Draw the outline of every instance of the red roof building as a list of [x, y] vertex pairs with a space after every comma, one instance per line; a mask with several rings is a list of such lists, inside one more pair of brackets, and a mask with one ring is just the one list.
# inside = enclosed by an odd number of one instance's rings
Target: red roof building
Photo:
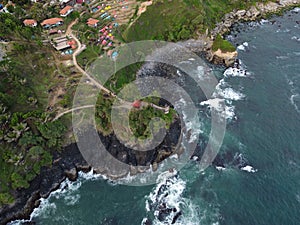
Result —
[[66, 17], [67, 16], [72, 12], [73, 12], [73, 7], [69, 5], [67, 5], [67, 6], [63, 8], [60, 12], [60, 16], [62, 17]]
[[99, 20], [93, 18], [89, 18], [87, 22], [87, 25], [91, 27], [97, 27], [98, 25]]
[[75, 40], [71, 40], [67, 43], [70, 45], [76, 45], [76, 41]]
[[63, 24], [63, 19], [59, 18], [49, 18], [51, 19], [47, 19], [42, 22], [41, 25], [45, 28], [53, 27], [58, 26]]
[[27, 26], [36, 27], [37, 25], [37, 21], [33, 19], [25, 19], [23, 22], [25, 26]]

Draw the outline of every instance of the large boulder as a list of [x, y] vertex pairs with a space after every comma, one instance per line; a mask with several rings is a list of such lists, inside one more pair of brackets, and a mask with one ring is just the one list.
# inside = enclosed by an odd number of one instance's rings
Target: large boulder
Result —
[[77, 181], [76, 180], [78, 176], [78, 174], [76, 168], [71, 168], [73, 169], [67, 170], [66, 169], [65, 174], [69, 180], [73, 181]]
[[233, 65], [236, 59], [238, 54], [237, 51], [231, 52], [223, 52], [219, 49], [216, 51], [211, 51], [209, 54], [209, 60], [216, 64], [219, 64], [224, 65], [228, 67]]

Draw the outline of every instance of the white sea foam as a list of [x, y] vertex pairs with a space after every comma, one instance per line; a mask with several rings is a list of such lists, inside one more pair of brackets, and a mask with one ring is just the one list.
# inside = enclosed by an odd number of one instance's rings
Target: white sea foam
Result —
[[242, 166], [241, 170], [251, 173], [254, 173], [258, 171], [258, 170], [253, 168], [252, 166], [248, 165], [243, 167]]
[[246, 51], [246, 49], [244, 45], [240, 45], [236, 48], [241, 51]]
[[295, 40], [299, 42], [300, 42], [300, 38], [296, 36], [294, 36], [290, 39], [293, 40]]
[[261, 26], [262, 25], [270, 23], [270, 21], [265, 19], [262, 19], [260, 22]]
[[232, 105], [225, 105], [223, 108], [222, 105], [225, 99], [216, 98], [214, 99], [210, 99], [206, 101], [201, 102], [200, 105], [206, 105], [210, 108], [214, 108], [216, 110], [220, 113], [221, 113], [222, 118], [224, 118], [229, 121], [233, 119], [236, 119], [235, 112], [235, 107]]
[[217, 166], [215, 167], [218, 171], [222, 171], [226, 170], [226, 168], [221, 166]]
[[[246, 77], [251, 74], [250, 73], [246, 71], [246, 67], [243, 63], [243, 62], [239, 60], [239, 63], [240, 69], [233, 67], [229, 67], [224, 73], [224, 78], [220, 80], [217, 86], [216, 85], [216, 90], [213, 94], [212, 96], [213, 98], [206, 101], [201, 102], [200, 105], [206, 105], [210, 108], [213, 108], [219, 112], [221, 112], [222, 117], [229, 121], [233, 119], [236, 119], [235, 112], [235, 108], [232, 101], [236, 101], [243, 100], [246, 96], [242, 93], [233, 89], [225, 80], [226, 79], [230, 77]], [[242, 45], [248, 47], [248, 43], [246, 42]], [[224, 107], [221, 105], [225, 103]]]
[[285, 60], [285, 59], [289, 59], [289, 57], [285, 55], [283, 56], [276, 56], [276, 59]]
[[59, 188], [55, 191], [51, 192], [48, 198], [41, 198], [40, 201], [40, 205], [36, 208], [33, 211], [30, 216], [30, 220], [18, 220], [10, 222], [9, 225], [18, 225], [24, 223], [22, 222], [27, 222], [32, 221], [35, 217], [47, 218], [52, 215], [54, 215], [57, 209], [56, 208], [56, 204], [53, 202], [51, 202], [51, 198], [62, 199], [67, 206], [74, 205], [79, 202], [80, 197], [80, 193], [79, 195], [78, 190], [85, 181], [89, 180], [106, 179], [104, 176], [100, 175], [94, 174], [92, 170], [90, 172], [86, 173], [85, 173], [81, 171], [78, 173], [78, 178], [77, 180], [73, 182], [68, 179], [67, 179], [61, 183]]
[[213, 99], [209, 99], [200, 103], [200, 105], [205, 106], [203, 105], [208, 105], [208, 106], [213, 108], [217, 110], [218, 111], [222, 110], [222, 106], [221, 105], [224, 101], [224, 100], [219, 98], [215, 98]]
[[176, 111], [182, 111], [183, 120], [187, 131], [191, 131], [191, 133], [189, 136], [189, 142], [191, 143], [197, 140], [199, 136], [199, 134], [203, 132], [201, 129], [201, 125], [198, 120], [197, 122], [196, 120], [197, 118], [194, 114], [193, 116], [193, 112], [187, 112], [182, 109], [187, 108], [188, 108], [186, 100], [184, 98], [180, 98], [180, 100], [175, 103], [174, 107]]
[[233, 106], [225, 106], [225, 111], [223, 113], [223, 117], [226, 119], [232, 121], [230, 120], [236, 119], [237, 119], [237, 118], [235, 114], [235, 107]]
[[227, 100], [231, 100], [236, 101], [241, 100], [246, 97], [245, 96], [245, 95], [229, 87], [224, 89], [219, 88], [217, 94], [218, 96], [222, 97]]
[[300, 204], [300, 194], [296, 194], [296, 199]]
[[[296, 56], [300, 56], [300, 52], [294, 52], [292, 53]], [[300, 42], [300, 39], [299, 40]]]
[[300, 8], [298, 7], [295, 8], [291, 11], [297, 13], [300, 12]]
[[246, 77], [248, 75], [246, 71], [245, 70], [231, 67], [230, 67], [224, 72], [224, 76], [227, 77]]
[[300, 99], [300, 95], [298, 94], [293, 94], [290, 98], [291, 103], [294, 107], [297, 112], [300, 113], [300, 110], [298, 106], [295, 101], [295, 99]]
[[248, 42], [244, 42], [244, 43], [238, 46], [237, 49], [241, 51], [246, 51], [247, 50], [249, 46]]
[[[186, 185], [185, 181], [178, 177], [177, 171], [174, 170], [173, 172], [166, 172], [162, 174], [158, 177], [158, 181], [157, 185], [153, 191], [146, 197], [146, 204], [145, 208], [147, 212], [152, 212], [155, 218], [152, 224], [159, 225], [171, 224], [184, 225], [190, 225], [199, 224], [199, 219], [197, 216], [197, 212], [196, 207], [192, 204], [190, 200], [183, 197], [183, 193], [185, 189]], [[163, 209], [171, 209], [170, 211], [166, 212], [163, 219], [161, 218], [159, 219], [160, 214]], [[176, 222], [174, 222], [174, 219], [179, 212], [182, 212], [182, 215], [177, 218]], [[141, 224], [145, 223], [147, 219], [145, 217]]]
[[276, 30], [276, 33], [289, 33], [290, 31], [290, 29], [280, 29]]
[[222, 98], [226, 100], [230, 100], [235, 101], [242, 100], [245, 96], [245, 95], [237, 91], [230, 87], [228, 83], [226, 83], [224, 79], [221, 79], [216, 87], [216, 91], [214, 92], [213, 97], [218, 98]]

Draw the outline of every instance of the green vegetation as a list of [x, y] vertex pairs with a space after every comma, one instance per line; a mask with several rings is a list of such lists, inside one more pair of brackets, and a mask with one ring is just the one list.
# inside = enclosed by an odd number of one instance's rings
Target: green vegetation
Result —
[[[132, 130], [135, 136], [144, 139], [148, 138], [151, 134], [150, 130], [149, 123], [152, 118], [160, 118], [164, 120], [166, 124], [166, 129], [168, 129], [176, 116], [176, 112], [174, 109], [170, 109], [170, 113], [166, 114], [162, 111], [149, 106], [138, 109], [132, 109], [129, 116], [129, 123]], [[101, 93], [98, 98], [96, 108], [96, 112], [95, 117], [97, 128], [102, 134], [107, 135], [112, 134], [113, 130], [111, 122], [111, 112], [113, 103], [115, 99], [109, 95]], [[158, 105], [159, 99], [153, 100], [148, 99], [144, 99], [145, 102], [152, 102]]]
[[21, 42], [13, 44], [13, 50], [7, 54], [7, 58], [0, 62], [1, 72], [0, 82], [1, 99], [6, 105], [10, 109], [14, 111], [28, 111], [38, 109], [44, 106], [48, 103], [48, 89], [56, 85], [59, 81], [58, 79], [54, 79], [56, 70], [51, 51], [47, 48], [39, 45], [32, 41], [30, 42]]
[[24, 27], [21, 20], [16, 17], [13, 15], [6, 13], [0, 13], [0, 38], [2, 38], [12, 40], [24, 40], [24, 39], [28, 40], [33, 39], [38, 40], [37, 38], [40, 34], [42, 29], [38, 28]]
[[192, 37], [198, 27], [199, 21], [192, 21], [191, 18], [196, 18], [197, 16], [202, 14], [201, 10], [192, 6], [188, 6], [185, 2], [179, 1], [165, 1], [164, 3], [156, 2], [154, 6], [147, 7], [147, 11], [140, 16], [130, 27], [126, 29], [123, 35], [124, 40], [128, 42], [139, 40], [143, 40], [154, 39], [174, 41], [181, 39], [186, 39]]
[[234, 46], [228, 41], [223, 39], [221, 36], [222, 35], [217, 35], [217, 36], [213, 43], [212, 49], [213, 51], [217, 51], [219, 49], [223, 52], [234, 52], [236, 50]]
[[[12, 50], [7, 52], [7, 56], [0, 64], [0, 206], [14, 202], [15, 190], [29, 187], [30, 182], [39, 174], [42, 167], [51, 166], [53, 153], [61, 149], [64, 136], [72, 117], [68, 115], [61, 120], [50, 122], [55, 113], [45, 112], [50, 100], [50, 94], [56, 88], [60, 88], [59, 101], [52, 103], [64, 107], [70, 107], [77, 83], [80, 77], [70, 76], [70, 69], [63, 66], [57, 66], [57, 55], [52, 52], [49, 47], [42, 44], [42, 28], [39, 26], [35, 28], [23, 26], [23, 19], [32, 18], [40, 22], [47, 18], [58, 16], [59, 6], [49, 6], [45, 10], [42, 3], [32, 4], [30, 0], [15, 0], [16, 6], [8, 6], [10, 13], [0, 13], [0, 38], [12, 41], [6, 46]], [[130, 42], [140, 40], [154, 39], [176, 41], [196, 37], [200, 33], [212, 30], [217, 22], [227, 13], [235, 9], [244, 9], [258, 2], [268, 2], [264, 0], [247, 0], [243, 1], [231, 0], [161, 0], [154, 1], [154, 5], [148, 7], [146, 12], [137, 18], [138, 7], [136, 8], [132, 20], [138, 19], [130, 26], [121, 25], [114, 35], [120, 41]], [[86, 22], [92, 15], [88, 13], [80, 17], [78, 12], [74, 12], [64, 20], [65, 24], [59, 28], [64, 30], [69, 23], [79, 17], [79, 22], [73, 28], [79, 38], [88, 47], [78, 57], [78, 64], [84, 68], [97, 58], [104, 52], [98, 42], [99, 34], [98, 29], [87, 27]], [[149, 106], [138, 109], [133, 109], [130, 113], [130, 126], [135, 136], [142, 138], [148, 138], [150, 134], [149, 121], [155, 117], [162, 118], [166, 123], [166, 129], [170, 126], [176, 116], [176, 112], [172, 108], [167, 115], [162, 111]], [[102, 92], [97, 100], [95, 117], [98, 130], [106, 136], [113, 132], [111, 122], [111, 110], [114, 98]], [[125, 85], [136, 79], [136, 73], [142, 64], [136, 63], [120, 70], [105, 83], [106, 87], [116, 93], [120, 92]], [[218, 35], [213, 45], [213, 50], [233, 51], [234, 47]], [[147, 98], [142, 101], [158, 104], [160, 98]], [[108, 25], [109, 21], [100, 20], [99, 28]]]
[[41, 167], [46, 166], [50, 166], [52, 162], [52, 151], [61, 149], [62, 139], [62, 135], [65, 131], [65, 126], [60, 121], [52, 122], [47, 122], [47, 114], [38, 111], [22, 112], [9, 112], [5, 106], [0, 105], [1, 109], [0, 120], [0, 130], [1, 128], [0, 140], [0, 205], [10, 203], [12, 200], [11, 196], [12, 190], [29, 187], [29, 183], [40, 171]]
[[57, 86], [61, 81], [57, 76], [60, 69], [56, 67], [52, 53], [48, 47], [41, 45], [39, 38], [39, 29], [34, 29], [22, 26], [11, 14], [0, 14], [0, 20], [4, 20], [4, 23], [11, 24], [9, 28], [0, 25], [0, 32], [2, 37], [8, 37], [16, 41], [6, 46], [12, 51], [8, 51], [5, 59], [0, 62], [0, 172], [0, 205], [12, 203], [15, 190], [28, 187], [31, 180], [35, 178], [43, 166], [51, 166], [53, 152], [61, 149], [62, 143], [66, 128], [61, 121], [51, 122], [51, 115], [44, 110], [48, 104], [49, 90]]
[[[111, 96], [103, 93], [101, 94], [100, 94], [97, 100], [96, 111], [96, 115], [95, 115], [97, 127], [99, 131], [100, 131], [105, 135], [111, 134], [113, 131], [111, 123], [111, 110], [113, 103], [115, 99]], [[105, 87], [111, 90], [115, 93], [119, 93], [125, 85], [130, 83], [136, 79], [136, 74], [138, 70], [142, 64], [140, 63], [135, 63], [137, 64], [132, 64], [118, 71], [105, 83]]]
[[95, 117], [96, 125], [98, 130], [104, 135], [108, 135], [112, 133], [113, 131], [111, 121], [111, 113], [112, 107], [114, 100], [114, 98], [102, 92], [103, 93], [100, 93], [98, 98], [97, 100]]
[[115, 93], [118, 93], [125, 85], [130, 83], [134, 81], [136, 78], [136, 74], [141, 67], [142, 65], [142, 63], [134, 63], [136, 64], [132, 64], [118, 71], [112, 76], [110, 78], [105, 84], [106, 87], [111, 90]]
[[207, 30], [212, 30], [217, 22], [219, 22], [224, 15], [234, 9], [244, 9], [253, 5], [257, 2], [268, 2], [265, 0], [248, 0], [244, 1], [228, 0], [191, 0], [175, 1], [161, 0], [155, 2], [153, 5], [148, 7], [146, 12], [144, 13], [130, 26], [126, 30], [123, 34], [123, 38], [128, 42], [140, 40], [158, 39], [159, 40], [176, 41], [191, 38], [197, 36], [197, 32], [203, 33]]
[[82, 68], [86, 68], [89, 64], [93, 62], [99, 57], [102, 52], [101, 47], [93, 45], [87, 45], [86, 49], [78, 56], [77, 57], [77, 61], [78, 63]]
[[166, 129], [168, 129], [173, 121], [176, 114], [176, 111], [172, 109], [170, 111], [167, 115], [162, 111], [149, 106], [137, 111], [136, 109], [132, 110], [129, 116], [129, 123], [132, 131], [135, 136], [144, 139], [149, 138], [151, 134], [149, 124], [152, 118], [160, 118], [164, 120], [166, 124]]
[[[149, 137], [150, 133], [149, 126], [148, 127], [151, 118], [158, 117], [163, 119], [166, 123], [167, 129], [172, 122], [176, 114], [176, 112], [172, 108], [168, 114], [164, 114], [164, 112], [160, 110], [156, 109], [152, 107], [147, 107], [145, 108], [132, 110], [130, 114], [130, 125], [136, 137], [145, 138]], [[111, 111], [113, 103], [115, 98], [109, 95], [102, 92], [99, 96], [97, 100], [96, 111], [95, 118], [98, 130], [105, 135], [110, 135], [113, 131], [111, 121]], [[125, 85], [130, 83], [136, 79], [136, 74], [142, 63], [137, 63], [128, 66], [120, 70], [111, 77], [105, 84], [106, 87], [115, 92], [113, 93], [118, 93], [122, 90]], [[143, 100], [143, 101], [159, 105], [159, 98], [150, 97]]]

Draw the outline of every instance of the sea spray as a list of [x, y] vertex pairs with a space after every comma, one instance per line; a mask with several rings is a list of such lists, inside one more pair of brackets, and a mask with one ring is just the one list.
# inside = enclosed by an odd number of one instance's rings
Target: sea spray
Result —
[[[145, 208], [148, 213], [152, 213], [154, 218], [153, 224], [157, 225], [170, 224], [175, 224], [179, 225], [184, 224], [186, 225], [199, 224], [197, 215], [196, 208], [189, 199], [183, 197], [183, 194], [186, 187], [186, 182], [180, 178], [178, 173], [174, 170], [163, 174], [158, 178], [158, 183], [154, 190], [146, 197], [146, 204]], [[145, 217], [141, 224], [146, 224], [147, 219]]]

